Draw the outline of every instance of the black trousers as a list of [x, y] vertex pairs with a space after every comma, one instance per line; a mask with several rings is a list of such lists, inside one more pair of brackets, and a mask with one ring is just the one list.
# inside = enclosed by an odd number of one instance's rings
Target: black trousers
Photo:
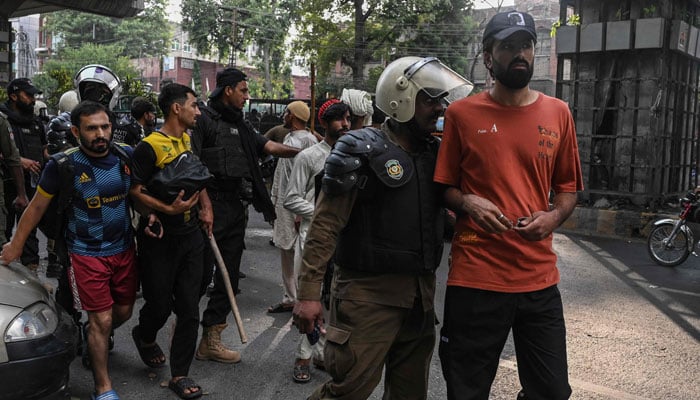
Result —
[[139, 322], [142, 340], [146, 342], [154, 342], [158, 333], [173, 311], [177, 318], [170, 353], [170, 365], [172, 377], [187, 376], [194, 354], [197, 343], [199, 320], [199, 294], [203, 271], [204, 236], [199, 228], [188, 234], [168, 234], [167, 227], [164, 227], [164, 236], [160, 239], [148, 237], [143, 232], [143, 226], [138, 231], [139, 266], [144, 304], [140, 311]]
[[[244, 242], [246, 223], [245, 208], [237, 196], [233, 199], [222, 199], [210, 195], [215, 216], [213, 230], [215, 238], [228, 272], [234, 293], [238, 293], [239, 285], [239, 273], [242, 254], [245, 247]], [[214, 277], [214, 287], [202, 318], [202, 326], [207, 327], [225, 323], [231, 309], [230, 303], [221, 274], [216, 270]], [[208, 245], [205, 256], [205, 268], [209, 271], [216, 261]], [[210, 282], [205, 277], [205, 283]]]
[[526, 400], [562, 400], [570, 398], [571, 390], [568, 381], [568, 371], [566, 353], [566, 334], [560, 293], [556, 285], [539, 291], [524, 293], [503, 293], [453, 286], [447, 286], [443, 325], [440, 339], [439, 352], [443, 373], [447, 383], [448, 400], [487, 400], [498, 367], [500, 355], [511, 329], [513, 333], [519, 376]]

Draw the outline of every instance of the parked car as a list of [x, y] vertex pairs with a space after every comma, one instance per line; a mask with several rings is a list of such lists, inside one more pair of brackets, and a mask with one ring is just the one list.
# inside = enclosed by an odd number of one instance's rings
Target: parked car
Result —
[[61, 392], [66, 392], [69, 378], [70, 364], [76, 356], [79, 337], [79, 332], [72, 318], [53, 299], [39, 280], [32, 276], [30, 271], [19, 263], [11, 263], [6, 266], [0, 265], [0, 331], [2, 335], [0, 346], [0, 399], [35, 399]]

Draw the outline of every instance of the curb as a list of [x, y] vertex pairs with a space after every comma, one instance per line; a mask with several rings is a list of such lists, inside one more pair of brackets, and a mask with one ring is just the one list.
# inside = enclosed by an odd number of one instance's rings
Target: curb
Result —
[[678, 215], [660, 212], [652, 212], [624, 210], [616, 210], [600, 209], [585, 207], [576, 207], [572, 214], [557, 230], [557, 232], [626, 239], [645, 240], [654, 221], [663, 218], [674, 218]]

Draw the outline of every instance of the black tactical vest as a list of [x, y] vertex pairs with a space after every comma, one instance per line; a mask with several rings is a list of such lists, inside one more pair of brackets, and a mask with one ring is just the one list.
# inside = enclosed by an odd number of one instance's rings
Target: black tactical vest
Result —
[[42, 139], [45, 134], [42, 124], [38, 120], [34, 119], [28, 124], [19, 125], [17, 122], [10, 121], [13, 131], [14, 139], [21, 156], [35, 161], [39, 161], [43, 165], [44, 161], [43, 144]]
[[201, 150], [200, 158], [217, 179], [238, 178], [250, 178], [250, 174], [247, 157], [244, 152], [240, 135], [238, 128], [234, 125], [225, 121], [220, 118], [212, 118], [216, 123], [216, 133], [215, 142], [213, 147], [206, 147]]
[[439, 266], [443, 249], [444, 210], [433, 176], [439, 143], [435, 140], [429, 143], [424, 151], [415, 155], [410, 155], [386, 139], [387, 152], [372, 155], [358, 172], [359, 190], [349, 221], [339, 235], [336, 253], [337, 264], [344, 268], [381, 273], [396, 273], [419, 274], [431, 273]]

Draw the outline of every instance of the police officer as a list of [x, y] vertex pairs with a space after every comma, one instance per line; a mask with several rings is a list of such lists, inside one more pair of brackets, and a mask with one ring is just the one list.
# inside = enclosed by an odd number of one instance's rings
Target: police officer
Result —
[[156, 110], [154, 105], [144, 97], [136, 97], [132, 102], [130, 113], [136, 127], [140, 132], [141, 137], [147, 136], [156, 129]]
[[116, 142], [121, 142], [134, 146], [143, 138], [141, 130], [137, 126], [133, 126], [127, 121], [123, 121], [119, 120], [113, 111], [118, 101], [121, 90], [121, 82], [115, 73], [110, 69], [104, 66], [95, 64], [91, 64], [83, 67], [78, 71], [74, 79], [74, 84], [78, 94], [78, 101], [88, 100], [95, 101], [107, 107], [110, 111], [110, 121], [112, 125], [112, 140]]
[[[257, 211], [262, 212], [266, 221], [272, 222], [276, 217], [273, 205], [263, 181], [258, 161], [265, 153], [283, 157], [292, 157], [298, 153], [299, 149], [271, 141], [259, 134], [243, 117], [243, 108], [249, 97], [247, 77], [243, 72], [235, 68], [228, 68], [217, 73], [216, 88], [211, 94], [208, 106], [202, 108], [202, 114], [198, 119], [192, 137], [192, 151], [201, 158], [215, 178], [207, 188], [215, 216], [213, 232], [231, 279], [231, 285], [235, 293], [239, 293], [240, 263], [244, 246], [245, 220], [246, 210], [241, 198], [245, 179], [252, 183], [252, 203]], [[217, 273], [214, 278], [214, 287], [210, 294], [210, 299], [202, 318], [203, 336], [195, 355], [197, 359], [233, 363], [240, 361], [240, 354], [225, 347], [221, 342], [220, 335], [226, 327], [226, 317], [232, 311], [221, 275]], [[213, 257], [210, 253], [205, 265], [214, 265]], [[204, 282], [209, 282], [211, 277], [205, 277]]]
[[[44, 124], [34, 115], [35, 95], [43, 93], [36, 88], [28, 78], [16, 78], [7, 85], [8, 101], [0, 106], [0, 112], [5, 113], [10, 124], [14, 140], [19, 152], [24, 174], [24, 184], [27, 196], [31, 198], [34, 194], [46, 157], [45, 149], [46, 143]], [[39, 265], [39, 244], [36, 234], [36, 229], [32, 229], [24, 246], [20, 260], [26, 266], [35, 274]], [[7, 207], [8, 214], [5, 228], [5, 234], [8, 239], [12, 236], [12, 232], [15, 222], [21, 215], [22, 210], [16, 210], [12, 207]], [[19, 188], [14, 185], [8, 185], [6, 180], [5, 195], [5, 203], [9, 204], [17, 195]]]
[[332, 378], [316, 390], [308, 399], [366, 399], [372, 393], [386, 368], [384, 398], [425, 399], [427, 395], [428, 373], [435, 340], [435, 314], [434, 307], [435, 273], [442, 256], [443, 211], [440, 190], [432, 181], [439, 141], [431, 135], [448, 99], [466, 96], [473, 86], [435, 58], [403, 57], [388, 65], [378, 80], [376, 91], [377, 106], [390, 117], [379, 129], [369, 128], [351, 131], [339, 139], [326, 162], [323, 186], [307, 236], [299, 279], [298, 300], [293, 315], [301, 333], [311, 333], [316, 325], [323, 326], [320, 298], [322, 282], [327, 262], [335, 250], [335, 264], [325, 351], [326, 366]]
[[[0, 111], [0, 153], [2, 156], [4, 180], [0, 180], [0, 241], [3, 243], [7, 242], [9, 238], [5, 236], [5, 229], [7, 212], [4, 208], [16, 208], [23, 209], [29, 204], [24, 185], [24, 175], [21, 164], [19, 152], [12, 138], [11, 127], [7, 119], [7, 115]], [[4, 182], [13, 180], [17, 190], [17, 198], [10, 204], [6, 204], [4, 191], [5, 187]]]

